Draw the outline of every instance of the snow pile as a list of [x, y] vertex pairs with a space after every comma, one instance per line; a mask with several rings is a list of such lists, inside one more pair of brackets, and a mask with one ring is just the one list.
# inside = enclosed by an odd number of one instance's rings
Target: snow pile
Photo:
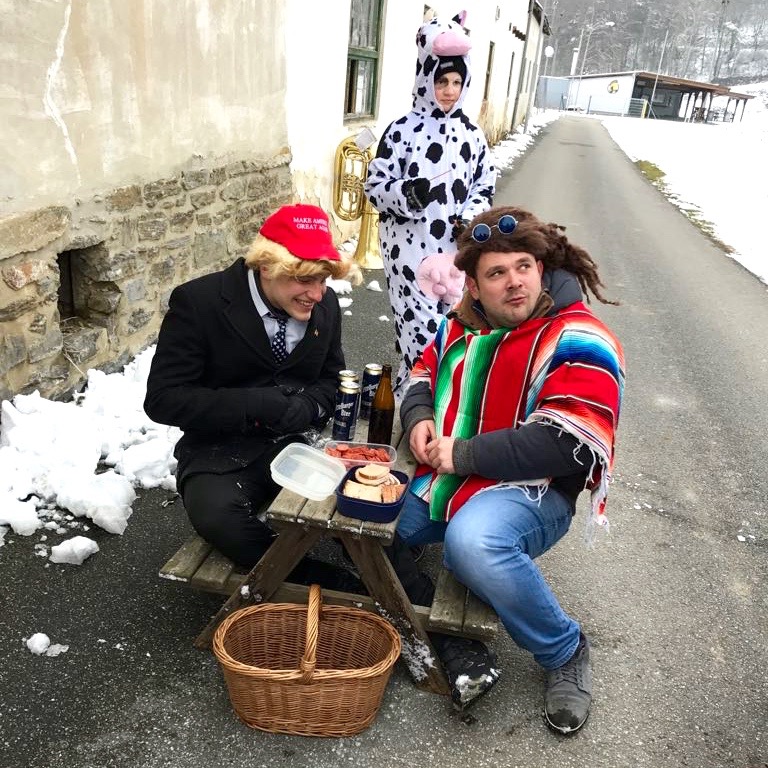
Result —
[[97, 543], [91, 539], [83, 536], [76, 536], [61, 543], [61, 544], [51, 547], [50, 560], [55, 563], [80, 565], [90, 556], [99, 551], [99, 547]]
[[55, 657], [69, 649], [69, 645], [51, 644], [50, 638], [46, 634], [38, 632], [34, 634], [26, 640], [26, 646], [34, 655], [43, 655]]
[[[86, 389], [69, 403], [46, 400], [36, 392], [2, 402], [2, 422], [0, 426], [0, 526], [10, 526], [16, 534], [28, 536], [44, 526], [62, 533], [61, 516], [54, 513], [56, 509], [68, 510], [73, 517], [88, 518], [109, 533], [123, 534], [136, 496], [134, 487], [175, 489], [173, 447], [181, 432], [177, 429], [155, 424], [144, 414], [143, 405], [149, 368], [155, 347], [151, 347], [138, 356], [120, 373], [109, 374], [89, 369]], [[0, 528], [0, 545], [7, 529]]]

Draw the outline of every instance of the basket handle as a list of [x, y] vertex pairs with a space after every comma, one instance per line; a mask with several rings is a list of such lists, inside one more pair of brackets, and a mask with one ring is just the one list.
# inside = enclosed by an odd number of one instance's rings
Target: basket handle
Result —
[[316, 666], [316, 658], [320, 611], [322, 603], [321, 587], [317, 584], [311, 584], [309, 591], [307, 613], [306, 642], [304, 655], [300, 663], [301, 683], [308, 683], [312, 681]]

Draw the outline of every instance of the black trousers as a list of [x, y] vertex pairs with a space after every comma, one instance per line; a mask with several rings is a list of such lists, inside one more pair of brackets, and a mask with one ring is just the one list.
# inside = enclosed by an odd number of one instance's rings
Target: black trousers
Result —
[[183, 483], [181, 494], [190, 522], [199, 535], [215, 547], [236, 564], [250, 570], [267, 550], [275, 534], [258, 516], [263, 509], [278, 493], [279, 487], [263, 469], [255, 463], [237, 471], [223, 474], [203, 473], [190, 476]]

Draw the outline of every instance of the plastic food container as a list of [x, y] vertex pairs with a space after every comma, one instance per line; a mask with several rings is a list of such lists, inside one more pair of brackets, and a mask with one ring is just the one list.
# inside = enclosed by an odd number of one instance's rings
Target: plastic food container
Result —
[[347, 497], [341, 492], [347, 480], [355, 480], [356, 466], [347, 471], [336, 489], [338, 511], [349, 517], [366, 521], [382, 523], [389, 523], [397, 517], [402, 507], [408, 492], [409, 477], [406, 473], [396, 470], [389, 470], [402, 483], [406, 485], [404, 492], [396, 502], [390, 503], [380, 503]]
[[320, 501], [331, 495], [345, 473], [346, 468], [342, 462], [319, 450], [302, 443], [290, 443], [273, 460], [270, 465], [271, 475], [275, 482], [292, 491], [309, 499]]
[[395, 448], [389, 445], [361, 442], [329, 440], [324, 447], [324, 451], [336, 450], [343, 445], [354, 451], [363, 450], [379, 449], [387, 453], [388, 460], [384, 461], [370, 458], [350, 459], [342, 457], [334, 457], [340, 459], [348, 469], [354, 467], [363, 466], [367, 464], [373, 464], [385, 466], [391, 469], [396, 459], [397, 454]]

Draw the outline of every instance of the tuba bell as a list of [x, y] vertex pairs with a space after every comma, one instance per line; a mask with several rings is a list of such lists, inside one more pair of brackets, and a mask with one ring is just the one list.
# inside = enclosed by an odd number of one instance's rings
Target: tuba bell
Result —
[[[353, 221], [362, 217], [357, 247], [353, 258], [360, 267], [371, 269], [383, 269], [383, 264], [379, 251], [378, 233], [379, 221], [378, 213], [365, 197], [364, 186], [369, 163], [372, 157], [369, 147], [374, 138], [369, 129], [364, 129], [359, 137], [351, 136], [344, 139], [337, 147], [334, 164], [333, 205], [335, 213], [344, 221]], [[365, 149], [360, 149], [360, 144], [369, 141]]]

